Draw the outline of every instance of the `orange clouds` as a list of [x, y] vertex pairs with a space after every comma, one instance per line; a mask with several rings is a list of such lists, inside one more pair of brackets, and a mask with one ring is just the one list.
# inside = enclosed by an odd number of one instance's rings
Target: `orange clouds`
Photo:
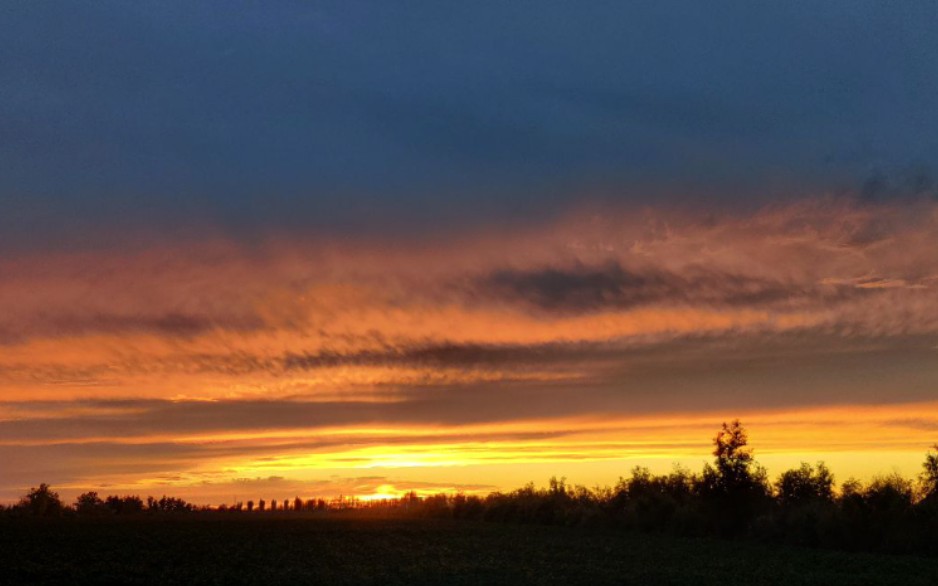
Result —
[[[631, 416], [621, 413], [529, 419], [522, 414], [500, 423], [439, 424], [402, 414], [396, 422], [388, 413], [380, 426], [340, 417], [316, 419], [301, 416], [315, 411], [315, 406], [283, 403], [281, 413], [300, 412], [294, 419], [247, 405], [239, 422], [233, 410], [222, 405], [182, 405], [167, 418], [152, 420], [164, 406], [142, 403], [138, 405], [85, 405], [57, 415], [61, 429], [54, 431], [44, 426], [21, 426], [14, 435], [8, 422], [1, 424], [0, 450], [7, 461], [20, 464], [19, 473], [63, 474], [64, 488], [115, 485], [138, 491], [178, 491], [198, 495], [198, 485], [210, 492], [239, 478], [289, 478], [289, 489], [304, 496], [324, 496], [319, 486], [324, 478], [350, 478], [374, 475], [397, 478], [397, 486], [407, 486], [406, 479], [418, 469], [428, 471], [434, 489], [466, 490], [477, 482], [479, 469], [509, 465], [515, 472], [531, 465], [550, 464], [554, 472], [567, 471], [574, 463], [594, 462], [594, 477], [574, 479], [582, 483], [610, 482], [636, 464], [666, 467], [674, 460], [696, 468], [710, 453], [709, 440], [720, 421], [739, 415], [748, 423], [759, 460], [773, 464], [773, 473], [802, 459], [822, 459], [849, 464], [836, 473], [868, 475], [884, 471], [881, 458], [911, 474], [938, 427], [938, 403], [867, 407], [831, 407], [790, 410], [683, 413]], [[48, 424], [50, 412], [19, 413], [20, 422], [36, 418]], [[498, 473], [486, 475], [488, 490], [505, 485]], [[94, 420], [95, 427], [73, 426], [82, 417]], [[57, 472], [45, 467], [53, 457], [61, 460]], [[224, 416], [213, 421], [210, 410], [221, 409]], [[24, 454], [32, 455], [31, 462], [17, 460]]]
[[[475, 466], [487, 463], [617, 459], [623, 454], [668, 457], [707, 442], [710, 416], [688, 435], [634, 421], [666, 411], [748, 413], [767, 435], [766, 450], [866, 450], [888, 445], [910, 451], [935, 428], [903, 424], [865, 441], [862, 431], [884, 420], [838, 421], [828, 436], [818, 415], [800, 422], [768, 414], [846, 404], [852, 418], [860, 405], [928, 401], [938, 381], [938, 204], [872, 205], [849, 199], [821, 198], [744, 213], [696, 215], [688, 211], [622, 210], [572, 215], [546, 226], [514, 232], [463, 234], [449, 242], [416, 243], [274, 240], [252, 247], [217, 240], [133, 252], [107, 251], [12, 258], [0, 262], [0, 440], [3, 446], [149, 446], [150, 452], [89, 472], [130, 479], [140, 472], [213, 469], [221, 477], [261, 475], [262, 469], [341, 471], [372, 466]], [[559, 426], [570, 433], [539, 440], [502, 437], [510, 424], [526, 435]], [[71, 447], [59, 455], [62, 470], [85, 453]], [[912, 421], [913, 412], [903, 407], [892, 419]], [[373, 427], [394, 432], [362, 441]], [[602, 422], [603, 430], [579, 427], [585, 419]], [[447, 430], [448, 439], [425, 433], [429, 426]], [[319, 444], [296, 440], [309, 429]], [[273, 459], [257, 465], [254, 452]]]

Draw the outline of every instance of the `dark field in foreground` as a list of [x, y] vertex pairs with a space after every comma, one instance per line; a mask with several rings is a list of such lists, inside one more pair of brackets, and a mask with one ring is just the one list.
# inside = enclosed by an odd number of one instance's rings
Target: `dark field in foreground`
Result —
[[256, 515], [249, 518], [241, 515], [172, 518], [15, 520], [0, 523], [0, 584], [84, 583], [165, 584], [590, 584], [938, 584], [938, 566], [932, 558], [853, 554], [701, 539], [689, 539], [590, 529], [454, 521], [357, 519], [324, 517], [294, 518]]

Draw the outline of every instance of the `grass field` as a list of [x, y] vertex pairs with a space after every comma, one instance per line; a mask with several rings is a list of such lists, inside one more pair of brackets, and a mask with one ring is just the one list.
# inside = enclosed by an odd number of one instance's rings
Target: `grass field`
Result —
[[701, 539], [688, 539], [589, 529], [452, 521], [281, 517], [257, 514], [163, 518], [22, 520], [0, 522], [0, 584], [73, 584], [88, 583], [153, 584], [695, 584], [869, 584], [938, 585], [938, 564], [935, 559], [843, 553]]

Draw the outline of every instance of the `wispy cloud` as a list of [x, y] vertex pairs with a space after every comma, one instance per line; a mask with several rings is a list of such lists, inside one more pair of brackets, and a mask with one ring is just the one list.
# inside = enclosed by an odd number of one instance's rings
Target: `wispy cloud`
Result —
[[[148, 458], [162, 474], [196, 456], [174, 439], [226, 433], [257, 436], [216, 452], [200, 447], [199, 457], [219, 464], [274, 447], [265, 434], [342, 428], [505, 425], [520, 421], [639, 415], [674, 410], [784, 408], [926, 400], [938, 379], [933, 350], [938, 318], [938, 205], [928, 200], [881, 205], [847, 198], [819, 198], [748, 212], [697, 215], [686, 209], [584, 211], [529, 230], [469, 233], [434, 243], [281, 239], [251, 246], [211, 239], [179, 249], [169, 245], [138, 252], [32, 253], [0, 260], [0, 389], [0, 437], [7, 449], [55, 450], [63, 471], [74, 457], [97, 470], [143, 469]], [[320, 438], [276, 444], [283, 453], [347, 453], [350, 439]], [[140, 449], [149, 442], [154, 453], [96, 463], [77, 454], [96, 445]], [[547, 453], [578, 460], [584, 451], [568, 450], [560, 437]], [[414, 440], [407, 456], [417, 461], [437, 443]], [[349, 462], [369, 462], [370, 455], [347, 455]]]

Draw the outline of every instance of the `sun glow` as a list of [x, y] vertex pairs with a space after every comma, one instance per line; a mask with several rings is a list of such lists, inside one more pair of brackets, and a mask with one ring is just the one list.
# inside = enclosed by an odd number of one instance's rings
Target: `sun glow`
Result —
[[408, 492], [404, 490], [397, 490], [393, 485], [387, 484], [382, 484], [375, 489], [375, 492], [367, 494], [355, 495], [359, 500], [367, 502], [375, 501], [388, 500], [399, 498]]
[[745, 213], [717, 215], [705, 220], [678, 210], [613, 210], [606, 214], [572, 213], [530, 230], [471, 233], [433, 247], [365, 241], [354, 244], [291, 238], [261, 243], [253, 251], [221, 239], [139, 251], [57, 252], [28, 260], [0, 259], [0, 344], [0, 461], [6, 462], [0, 492], [11, 497], [31, 482], [54, 480], [59, 486], [210, 491], [223, 484], [265, 483], [288, 498], [307, 489], [368, 496], [381, 484], [404, 490], [426, 487], [503, 488], [557, 474], [587, 485], [611, 483], [637, 463], [665, 470], [673, 460], [694, 469], [710, 458], [710, 438], [722, 421], [740, 417], [749, 429], [758, 458], [775, 470], [805, 458], [830, 460], [837, 475], [867, 477], [895, 464], [911, 474], [938, 427], [936, 354], [938, 206], [928, 201], [915, 209], [822, 197]]

